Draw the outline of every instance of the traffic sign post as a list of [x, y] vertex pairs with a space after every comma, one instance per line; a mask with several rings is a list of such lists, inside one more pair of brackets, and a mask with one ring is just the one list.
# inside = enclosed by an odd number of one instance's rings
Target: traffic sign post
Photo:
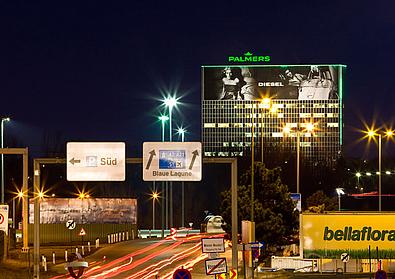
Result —
[[219, 258], [215, 259], [205, 260], [206, 274], [209, 275], [213, 275], [218, 274], [227, 273], [227, 267], [226, 258]]
[[145, 142], [143, 145], [143, 181], [200, 181], [202, 176], [201, 174], [202, 166], [202, 156], [201, 154], [202, 150], [200, 142]]
[[182, 268], [180, 268], [175, 271], [173, 275], [173, 279], [192, 279], [192, 276], [190, 272], [189, 271], [189, 270]]
[[225, 252], [224, 239], [222, 238], [203, 238], [201, 239], [202, 245], [202, 252], [205, 253], [223, 253]]
[[346, 273], [346, 265], [347, 263], [350, 259], [350, 255], [347, 253], [342, 253], [340, 257], [342, 262], [344, 263], [344, 273]]
[[121, 142], [68, 142], [66, 147], [67, 151], [67, 157], [66, 161], [67, 167], [67, 181], [125, 181], [125, 143]]

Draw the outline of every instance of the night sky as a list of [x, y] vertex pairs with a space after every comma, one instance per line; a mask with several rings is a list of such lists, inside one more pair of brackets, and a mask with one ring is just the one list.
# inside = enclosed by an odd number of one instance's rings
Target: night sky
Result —
[[159, 141], [161, 131], [156, 116], [162, 111], [160, 99], [169, 92], [176, 92], [183, 104], [174, 115], [174, 126], [183, 125], [188, 129], [187, 140], [200, 140], [200, 65], [227, 64], [227, 55], [241, 55], [248, 51], [258, 55], [270, 55], [272, 64], [330, 63], [347, 64], [345, 100], [345, 140], [346, 154], [358, 157], [364, 148], [353, 144], [358, 135], [351, 129], [363, 127], [362, 120], [370, 121], [377, 118], [377, 123], [391, 125], [393, 118], [395, 80], [393, 76], [395, 33], [394, 1], [295, 1], [248, 1], [114, 1], [42, 2], [38, 3], [9, 1], [0, 5], [0, 68], [1, 116], [11, 116], [13, 121], [5, 126], [5, 146], [28, 146], [34, 157], [46, 155], [47, 143], [64, 147], [66, 141], [126, 141], [129, 156], [141, 156], [141, 144], [145, 141]]

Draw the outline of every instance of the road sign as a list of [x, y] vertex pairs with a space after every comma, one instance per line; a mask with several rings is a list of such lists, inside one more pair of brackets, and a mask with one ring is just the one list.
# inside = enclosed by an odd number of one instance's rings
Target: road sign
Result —
[[202, 150], [200, 142], [145, 142], [143, 145], [143, 181], [201, 181], [202, 159]]
[[225, 252], [224, 239], [222, 238], [203, 238], [201, 239], [202, 243], [202, 252], [205, 253], [223, 253]]
[[191, 273], [187, 270], [182, 268], [181, 269], [177, 269], [174, 273], [173, 275], [173, 279], [192, 279]]
[[227, 273], [227, 269], [226, 258], [219, 258], [217, 259], [213, 259], [207, 260], [205, 261], [206, 273], [208, 275], [213, 275], [218, 274]]
[[67, 181], [125, 181], [125, 143], [121, 142], [67, 142]]
[[264, 243], [260, 242], [250, 242], [251, 248], [262, 248], [264, 245]]
[[230, 268], [229, 275], [229, 279], [237, 279], [237, 270], [235, 270], [232, 268]]
[[8, 205], [0, 205], [0, 230], [4, 231], [7, 236], [8, 234]]
[[70, 230], [71, 230], [75, 229], [76, 225], [75, 221], [73, 220], [68, 220], [66, 223], [66, 227]]
[[347, 263], [349, 261], [350, 257], [348, 253], [343, 253], [342, 252], [341, 257], [342, 262]]
[[85, 236], [86, 235], [86, 231], [83, 229], [85, 228], [81, 228], [80, 233], [79, 231], [79, 236]]

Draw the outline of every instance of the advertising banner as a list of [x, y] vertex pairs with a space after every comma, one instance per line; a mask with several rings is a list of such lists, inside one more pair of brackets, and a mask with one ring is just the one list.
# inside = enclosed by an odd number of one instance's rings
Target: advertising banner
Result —
[[[137, 199], [119, 198], [89, 198], [85, 199], [71, 198], [46, 198], [40, 202], [40, 223], [45, 224], [56, 224], [65, 223], [69, 220], [74, 220], [77, 224], [100, 223], [129, 224], [137, 224]], [[29, 222], [34, 224], [34, 204], [33, 199], [30, 199], [29, 212]]]
[[347, 252], [353, 258], [368, 258], [369, 245], [373, 251], [377, 246], [381, 255], [394, 258], [395, 254], [395, 213], [361, 213], [351, 212], [349, 213], [308, 214], [301, 214], [301, 246], [303, 249], [303, 255], [305, 258], [316, 257], [338, 258], [342, 253]]
[[203, 100], [260, 100], [264, 98], [283, 99], [310, 100], [318, 100], [339, 99], [339, 69], [345, 66], [339, 65], [301, 65], [281, 66], [277, 65], [269, 66], [205, 66], [202, 68], [203, 74]]

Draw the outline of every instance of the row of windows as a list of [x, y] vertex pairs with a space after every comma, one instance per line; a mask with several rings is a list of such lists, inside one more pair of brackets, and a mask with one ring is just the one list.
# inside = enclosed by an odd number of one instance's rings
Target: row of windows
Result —
[[[206, 128], [232, 128], [230, 127], [239, 128], [243, 128], [243, 126], [249, 128], [253, 126], [259, 128], [269, 126], [261, 123], [253, 123], [255, 124], [249, 123], [204, 123], [203, 127]], [[335, 128], [339, 127], [339, 125], [336, 121], [335, 123], [326, 123], [326, 127]], [[291, 128], [297, 128], [299, 124], [295, 123], [285, 123], [285, 126]], [[299, 127], [304, 128], [307, 126], [307, 123], [301, 123], [300, 122]]]

